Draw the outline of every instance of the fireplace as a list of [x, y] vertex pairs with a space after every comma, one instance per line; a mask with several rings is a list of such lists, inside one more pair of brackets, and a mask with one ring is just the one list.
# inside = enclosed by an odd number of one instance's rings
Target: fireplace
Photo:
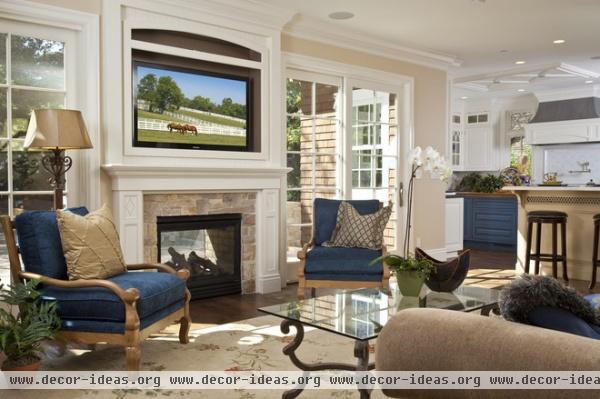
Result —
[[229, 214], [194, 215], [184, 216], [157, 216], [157, 240], [158, 262], [169, 265], [177, 270], [185, 269], [190, 272], [188, 287], [192, 295], [192, 299], [198, 299], [230, 294], [241, 293], [241, 233], [242, 215], [238, 213]]

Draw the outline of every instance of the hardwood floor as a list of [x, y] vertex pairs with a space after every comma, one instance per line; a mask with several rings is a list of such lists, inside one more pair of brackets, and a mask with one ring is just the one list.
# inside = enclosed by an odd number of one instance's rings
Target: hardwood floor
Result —
[[[263, 294], [232, 295], [192, 301], [190, 305], [191, 316], [194, 323], [209, 324], [223, 324], [265, 315], [256, 309], [260, 307], [293, 301], [297, 298], [297, 284], [290, 284], [279, 292], [262, 295]], [[471, 269], [465, 283], [490, 288], [499, 289], [514, 279], [515, 275], [513, 270], [516, 255], [509, 252], [504, 252], [472, 250]], [[569, 284], [584, 295], [590, 293], [587, 289], [588, 282], [573, 280]], [[331, 289], [319, 289], [316, 296], [327, 295], [337, 290]], [[598, 284], [594, 292], [600, 292], [600, 284]]]
[[514, 269], [516, 262], [516, 252], [494, 251], [487, 251], [475, 249], [471, 249], [471, 268], [481, 268], [488, 269], [486, 268], [505, 269]]

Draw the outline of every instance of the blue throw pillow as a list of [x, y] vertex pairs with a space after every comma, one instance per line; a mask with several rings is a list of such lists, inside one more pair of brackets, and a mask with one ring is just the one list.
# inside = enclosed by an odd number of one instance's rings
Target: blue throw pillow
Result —
[[[64, 258], [60, 234], [56, 219], [56, 215], [54, 211], [27, 211], [15, 217], [14, 223], [17, 231], [19, 247], [25, 271], [39, 274], [56, 279], [68, 280], [66, 263]], [[87, 208], [83, 207], [68, 208], [67, 210], [84, 217], [88, 212]]]

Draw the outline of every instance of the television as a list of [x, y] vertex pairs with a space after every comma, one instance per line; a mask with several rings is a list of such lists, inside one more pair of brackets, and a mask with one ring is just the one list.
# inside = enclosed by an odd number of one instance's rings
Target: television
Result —
[[139, 61], [133, 61], [133, 146], [144, 147], [236, 151], [252, 151], [251, 145], [253, 128], [251, 118], [252, 78], [237, 76], [207, 70], [186, 68]]

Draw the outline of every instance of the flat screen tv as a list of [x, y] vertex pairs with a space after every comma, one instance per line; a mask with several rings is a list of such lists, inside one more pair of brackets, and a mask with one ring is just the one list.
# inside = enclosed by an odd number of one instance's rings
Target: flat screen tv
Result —
[[146, 147], [238, 151], [248, 151], [252, 130], [250, 104], [252, 81], [248, 78], [198, 70], [134, 61], [133, 66], [133, 130], [133, 146]]

